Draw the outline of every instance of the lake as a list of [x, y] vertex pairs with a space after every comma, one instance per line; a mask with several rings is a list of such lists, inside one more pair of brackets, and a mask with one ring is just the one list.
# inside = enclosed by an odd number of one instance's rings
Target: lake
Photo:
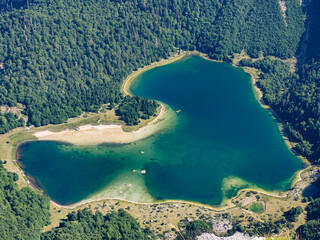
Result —
[[[143, 73], [134, 80], [130, 88], [131, 92], [136, 95], [160, 101], [171, 107], [175, 116], [168, 124], [167, 128], [151, 137], [134, 143], [122, 145], [76, 146], [59, 142], [41, 141], [25, 142], [19, 146], [17, 155], [23, 169], [55, 201], [61, 204], [73, 204], [103, 191], [102, 196], [144, 202], [159, 200], [184, 200], [219, 206], [226, 200], [236, 195], [239, 190], [245, 188], [253, 188], [271, 191], [285, 191], [290, 188], [296, 172], [302, 169], [302, 162], [287, 147], [280, 133], [277, 123], [268, 110], [262, 108], [254, 96], [250, 76], [241, 69], [228, 64], [206, 60], [198, 56], [189, 56], [170, 64], [154, 68]], [[140, 192], [151, 196], [144, 198]], [[140, 170], [146, 170], [146, 174], [141, 174]], [[137, 172], [131, 170], [136, 168]]]

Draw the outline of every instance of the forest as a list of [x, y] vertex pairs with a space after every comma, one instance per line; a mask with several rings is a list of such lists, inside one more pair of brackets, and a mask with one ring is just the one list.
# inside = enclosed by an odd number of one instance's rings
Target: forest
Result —
[[4, 163], [1, 160], [0, 165], [0, 233], [1, 239], [11, 240], [15, 239], [40, 239], [40, 232], [44, 226], [50, 224], [50, 219], [49, 221], [50, 213], [49, 214], [50, 203], [49, 198], [41, 194], [37, 193], [29, 187], [26, 187], [19, 189], [16, 183], [18, 179], [18, 174], [9, 172], [3, 166]]
[[19, 103], [25, 107], [24, 113], [28, 118], [28, 125], [42, 126], [42, 125], [63, 123], [69, 118], [80, 115], [83, 111], [96, 112], [103, 103], [119, 104], [123, 98], [120, 87], [124, 79], [134, 70], [169, 56], [178, 50], [197, 50], [208, 54], [211, 58], [229, 61], [229, 56], [245, 48], [250, 56], [256, 56], [261, 52], [283, 58], [292, 57], [298, 47], [300, 38], [304, 30], [304, 15], [297, 0], [288, 0], [285, 22], [281, 13], [279, 4], [277, 0], [207, 0], [196, 1], [178, 0], [173, 1], [161, 0], [110, 1], [98, 0], [55, 1], [33, 0], [26, 1], [18, 0], [0, 0], [0, 105], [15, 106]]
[[11, 130], [12, 129], [19, 127], [24, 127], [25, 125], [25, 121], [23, 118], [19, 118], [17, 114], [14, 114], [10, 112], [9, 112], [2, 114], [1, 112], [0, 115], [0, 134], [3, 134]]
[[76, 240], [80, 239], [105, 240], [140, 240], [155, 239], [155, 237], [151, 231], [147, 229], [141, 229], [136, 220], [122, 209], [117, 212], [113, 212], [103, 216], [103, 214], [97, 210], [94, 215], [91, 211], [84, 209], [69, 213], [66, 220], [60, 223], [60, 226], [51, 231], [46, 232], [41, 235], [41, 240], [72, 239]]
[[306, 49], [303, 58], [299, 63], [297, 72], [290, 72], [287, 64], [279, 60], [273, 60], [269, 57], [262, 60], [254, 61], [245, 59], [240, 62], [240, 66], [249, 66], [261, 70], [260, 80], [257, 84], [265, 94], [263, 98], [266, 104], [270, 106], [284, 125], [285, 132], [291, 141], [295, 143], [294, 150], [302, 155], [315, 164], [319, 164], [320, 158], [320, 53], [320, 45], [319, 40], [320, 32], [318, 27], [320, 23], [320, 18], [318, 13], [320, 12], [320, 1], [313, 1], [309, 7], [308, 13], [309, 29], [308, 28], [309, 35], [306, 43]]
[[298, 238], [301, 239], [315, 240], [320, 239], [320, 199], [317, 199], [310, 202], [307, 206], [305, 210], [307, 211], [306, 223], [298, 228], [296, 231]]
[[148, 119], [156, 113], [157, 109], [160, 105], [157, 102], [149, 100], [135, 96], [129, 96], [129, 95], [125, 97], [124, 98], [116, 111], [116, 114], [128, 125], [135, 125], [139, 124], [140, 120], [138, 119]]

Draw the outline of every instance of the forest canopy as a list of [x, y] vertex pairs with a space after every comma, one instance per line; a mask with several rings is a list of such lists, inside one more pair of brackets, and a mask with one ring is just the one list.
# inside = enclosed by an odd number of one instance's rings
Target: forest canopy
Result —
[[50, 202], [48, 197], [41, 195], [33, 190], [29, 187], [26, 187], [19, 189], [16, 183], [18, 179], [18, 174], [9, 172], [4, 167], [2, 161], [0, 163], [0, 233], [1, 239], [13, 240], [14, 239], [40, 239], [40, 232], [42, 228], [50, 223], [49, 219], [50, 215], [49, 210], [50, 206]]
[[306, 223], [298, 228], [296, 231], [298, 237], [301, 239], [316, 240], [320, 238], [320, 214], [319, 216], [320, 210], [320, 199], [317, 199], [310, 202], [307, 206], [305, 210], [307, 211]]
[[198, 1], [180, 0], [171, 1], [163, 0], [146, 1], [142, 0], [115, 1], [105, 0], [71, 0], [60, 1], [27, 0], [0, 0], [0, 105], [16, 106], [18, 102], [25, 106], [24, 114], [28, 116], [28, 123], [37, 126], [62, 123], [68, 119], [79, 115], [84, 111], [96, 112], [102, 104], [112, 103], [120, 103], [123, 97], [120, 88], [123, 80], [134, 70], [163, 58], [167, 58], [178, 49], [189, 50], [196, 50], [206, 53], [212, 58], [226, 60], [234, 53], [246, 49], [250, 56], [257, 56], [262, 52], [266, 55], [272, 55], [282, 58], [292, 57], [297, 50], [300, 38], [304, 30], [304, 15], [298, 0], [287, 0], [287, 11], [283, 18], [278, 0], [202, 0]]
[[261, 70], [260, 78], [258, 85], [264, 93], [264, 100], [274, 111], [283, 123], [285, 131], [291, 141], [296, 143], [294, 149], [315, 164], [319, 164], [320, 154], [320, 53], [320, 44], [319, 40], [320, 32], [319, 28], [320, 18], [320, 1], [312, 1], [307, 9], [308, 17], [308, 37], [305, 43], [305, 50], [300, 53], [301, 55], [298, 64], [298, 68], [296, 72], [291, 72], [288, 65], [282, 61], [272, 59], [268, 57], [264, 59], [253, 62], [252, 60], [242, 60], [239, 65], [253, 67]]
[[76, 211], [68, 214], [68, 219], [60, 223], [60, 226], [50, 231], [46, 232], [41, 235], [41, 240], [45, 240], [66, 239], [70, 240], [86, 239], [99, 240], [97, 239], [114, 240], [143, 240], [156, 239], [151, 231], [147, 229], [142, 229], [134, 218], [122, 209], [117, 212], [113, 212], [105, 215], [98, 211], [94, 213], [86, 209]]
[[[315, 163], [320, 159], [320, 115], [319, 57], [319, 1], [314, 1], [303, 11], [298, 0], [285, 0], [286, 10], [282, 12], [278, 0], [202, 0], [198, 1], [176, 0], [172, 1], [162, 0], [130, 0], [126, 1], [94, 0], [58, 1], [28, 0], [0, 0], [0, 105], [14, 106], [22, 104], [29, 121], [25, 124], [38, 126], [63, 123], [69, 118], [79, 116], [83, 111], [97, 112], [103, 103], [120, 107], [116, 109], [118, 114], [128, 125], [138, 124], [141, 118], [148, 118], [154, 114], [154, 109], [148, 114], [141, 112], [136, 101], [125, 99], [120, 89], [123, 81], [131, 72], [151, 63], [170, 56], [180, 50], [197, 50], [206, 54], [211, 58], [230, 62], [234, 54], [245, 50], [250, 57], [273, 56], [281, 59], [293, 57], [298, 51], [300, 56], [297, 71], [293, 74], [283, 61], [266, 58], [253, 64], [245, 61], [241, 65], [254, 67], [263, 71], [259, 84], [264, 94], [264, 98], [284, 124], [284, 128], [292, 142], [296, 142], [295, 150]], [[1, 118], [0, 133], [4, 133], [23, 124], [23, 120], [8, 115]], [[304, 49], [306, 24], [308, 32]], [[151, 107], [154, 103], [150, 101], [145, 104]], [[307, 14], [308, 20], [304, 21]]]
[[141, 98], [136, 96], [132, 97], [128, 95], [123, 100], [119, 106], [116, 112], [120, 117], [123, 121], [124, 120], [127, 125], [135, 125], [139, 124], [140, 118], [144, 119], [148, 119], [155, 114], [159, 105], [157, 102], [148, 100], [144, 98]]

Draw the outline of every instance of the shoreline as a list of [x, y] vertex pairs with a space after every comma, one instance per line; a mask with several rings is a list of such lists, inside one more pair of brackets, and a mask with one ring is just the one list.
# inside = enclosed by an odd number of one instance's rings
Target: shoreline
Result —
[[[256, 99], [262, 108], [266, 109], [276, 121], [281, 136], [283, 140], [289, 151], [302, 161], [301, 162], [307, 165], [308, 166], [298, 171], [294, 174], [296, 175], [294, 180], [292, 181], [291, 188], [293, 188], [296, 183], [301, 180], [302, 180], [301, 176], [300, 176], [302, 172], [306, 171], [312, 167], [312, 165], [307, 158], [297, 153], [293, 148], [293, 144], [289, 139], [287, 135], [284, 130], [284, 125], [283, 121], [282, 121], [271, 107], [264, 102], [263, 97], [263, 93], [261, 89], [257, 86], [257, 80], [254, 75], [250, 70], [252, 68], [248, 67], [241, 67], [234, 64], [231, 65], [242, 69], [248, 74], [249, 74], [251, 80], [252, 86]], [[288, 194], [289, 190], [285, 193]]]
[[[249, 188], [245, 188], [238, 191], [236, 196], [226, 201], [226, 205], [220, 207], [216, 207], [211, 205], [196, 202], [180, 200], [169, 200], [155, 201], [151, 203], [136, 202], [117, 198], [103, 198], [99, 199], [89, 198], [74, 204], [68, 205], [61, 205], [51, 200], [50, 201], [55, 205], [62, 208], [72, 209], [89, 203], [105, 200], [118, 200], [130, 203], [144, 205], [167, 203], [187, 203], [212, 209], [216, 211], [223, 211], [235, 207], [236, 205], [232, 203], [232, 199], [236, 198], [242, 191], [255, 191], [268, 196], [280, 198], [286, 198], [290, 190], [281, 193], [281, 197], [277, 194], [259, 189]], [[131, 84], [137, 76], [153, 68], [169, 64], [179, 60], [186, 56], [197, 55], [207, 60], [217, 62], [223, 62], [207, 58], [205, 54], [196, 51], [190, 52], [185, 51], [168, 58], [139, 69], [126, 78], [121, 88], [122, 91], [127, 95], [132, 95], [129, 89]], [[281, 124], [281, 120], [276, 115], [269, 106], [264, 104], [262, 91], [257, 86], [255, 77], [250, 73], [246, 71], [251, 77], [252, 86], [257, 92], [260, 99], [257, 99], [261, 106], [269, 110], [278, 123]], [[90, 125], [82, 125], [80, 131], [75, 132], [93, 131], [92, 130], [101, 131], [111, 129], [121, 129], [121, 125], [100, 125], [96, 126]], [[69, 131], [75, 134], [74, 130], [67, 130], [56, 133], [47, 130], [38, 132], [39, 140], [54, 140], [49, 138], [51, 136], [63, 133], [60, 138], [64, 138], [63, 134]], [[145, 126], [140, 128], [136, 131], [130, 133], [136, 133], [146, 128], [156, 124], [163, 114], [165, 106], [161, 103], [161, 110], [159, 115]], [[291, 186], [294, 186], [297, 182], [301, 180], [300, 176], [302, 172], [308, 170], [310, 166], [296, 172], [296, 179], [293, 181]], [[127, 143], [132, 142], [132, 140], [128, 142], [117, 142], [113, 141], [101, 142], [95, 142], [91, 144], [108, 143]], [[137, 141], [150, 136], [156, 132], [150, 132], [146, 135], [133, 141]], [[58, 141], [75, 143], [59, 139]], [[288, 147], [291, 152], [297, 156], [297, 154]], [[289, 141], [282, 135], [285, 142]], [[235, 68], [240, 66], [232, 64]], [[29, 186], [33, 184], [28, 181]], [[88, 145], [87, 142], [82, 144]], [[125, 133], [123, 130], [119, 130]], [[18, 147], [20, 143], [16, 145]], [[278, 129], [282, 132], [280, 128]]]
[[135, 142], [147, 138], [151, 136], [162, 129], [167, 121], [171, 118], [167, 115], [169, 114], [170, 108], [162, 103], [160, 103], [161, 107], [160, 112], [155, 118], [146, 125], [142, 127], [137, 130], [128, 132], [123, 130], [121, 125], [114, 124], [104, 125], [100, 125], [102, 124], [96, 126], [91, 124], [82, 125], [75, 129], [70, 130], [70, 129], [57, 132], [52, 132], [48, 130], [39, 131], [33, 134], [37, 139], [37, 141], [55, 141], [64, 142], [76, 145], [95, 145], [107, 143], [125, 144]]
[[179, 54], [177, 53], [167, 59], [163, 59], [157, 62], [155, 62], [150, 65], [142, 67], [135, 71], [126, 78], [123, 83], [121, 87], [121, 91], [126, 95], [133, 95], [130, 90], [130, 86], [133, 80], [138, 76], [144, 72], [154, 68], [157, 67], [166, 65], [172, 63], [181, 59], [185, 56], [187, 52], [183, 52]]
[[[304, 169], [298, 170], [295, 174], [296, 176], [291, 185], [291, 188], [299, 181], [301, 180], [300, 174], [303, 172], [308, 170], [312, 165], [306, 158], [299, 154], [294, 151], [293, 146], [283, 129], [283, 122], [269, 105], [266, 105], [263, 99], [263, 93], [261, 89], [257, 85], [257, 80], [253, 73], [250, 71], [251, 67], [241, 67], [233, 63], [229, 63], [234, 67], [243, 69], [250, 76], [251, 82], [255, 97], [261, 107], [269, 111], [271, 115], [276, 121], [281, 135], [283, 140], [287, 146], [290, 152], [300, 159], [304, 163], [308, 166]], [[137, 76], [148, 70], [161, 66], [169, 64], [179, 60], [183, 58], [183, 57], [195, 55], [199, 56], [206, 60], [214, 62], [219, 62], [224, 63], [224, 61], [217, 60], [211, 59], [205, 54], [201, 52], [195, 51], [184, 51], [179, 54], [177, 54], [166, 60], [162, 60], [158, 62], [153, 63], [138, 70], [132, 73], [125, 81], [121, 88], [124, 93], [128, 95], [132, 95], [129, 89], [131, 84]]]
[[[135, 79], [136, 77], [145, 72], [154, 68], [170, 64], [179, 60], [187, 56], [191, 56], [196, 55], [208, 60], [211, 60], [202, 53], [197, 51], [181, 51], [180, 53], [176, 53], [172, 56], [167, 59], [163, 59], [157, 62], [155, 62], [147, 66], [142, 67], [135, 71], [126, 78], [123, 83], [121, 87], [122, 92], [126, 95], [133, 95], [130, 90], [130, 86]], [[212, 60], [210, 61], [214, 61], [216, 60]]]
[[[232, 208], [236, 207], [238, 206], [231, 201], [238, 196], [243, 192], [253, 191], [270, 197], [280, 198], [286, 198], [290, 190], [289, 190], [285, 192], [281, 192], [282, 194], [281, 196], [271, 192], [266, 191], [261, 189], [249, 188], [245, 188], [238, 191], [236, 196], [232, 198], [227, 200], [224, 205], [221, 206], [217, 205], [211, 205], [203, 203], [196, 202], [185, 200], [172, 199], [164, 200], [156, 200], [153, 202], [140, 202], [134, 201], [118, 198], [107, 197], [97, 198], [91, 198], [85, 199], [79, 202], [68, 205], [62, 205], [58, 203], [51, 199], [50, 200], [51, 203], [57, 207], [68, 209], [72, 209], [86, 205], [92, 203], [102, 201], [115, 200], [138, 205], [150, 205], [159, 204], [174, 203], [178, 203], [191, 204], [195, 206], [203, 207], [216, 211], [216, 212], [225, 211]], [[39, 190], [40, 189], [34, 188], [35, 189]]]

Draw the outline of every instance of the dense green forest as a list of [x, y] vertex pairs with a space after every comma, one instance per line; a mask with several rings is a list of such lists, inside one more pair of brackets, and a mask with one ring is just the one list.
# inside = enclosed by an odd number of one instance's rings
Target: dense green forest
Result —
[[320, 33], [319, 29], [320, 21], [319, 13], [320, 9], [320, 2], [318, 1], [312, 0], [307, 9], [307, 27], [308, 25], [307, 32], [305, 33], [307, 36], [305, 54], [306, 59], [306, 63], [311, 64], [315, 62], [319, 62], [320, 58]]
[[265, 103], [270, 105], [284, 125], [285, 131], [288, 135], [290, 140], [297, 143], [294, 148], [297, 152], [303, 155], [316, 164], [319, 164], [320, 154], [320, 54], [320, 44], [319, 40], [320, 32], [319, 28], [320, 18], [320, 1], [313, 1], [308, 8], [308, 39], [301, 47], [306, 49], [301, 51], [304, 56], [300, 56], [303, 61], [298, 63], [298, 72], [291, 73], [287, 64], [279, 60], [274, 60], [267, 58], [253, 62], [250, 60], [242, 60], [239, 65], [253, 67], [262, 71], [258, 85], [263, 90]]
[[228, 60], [230, 54], [246, 49], [251, 56], [257, 56], [261, 51], [268, 55], [272, 55], [284, 58], [293, 56], [298, 46], [300, 37], [304, 30], [304, 16], [298, 0], [287, 0], [286, 22], [281, 14], [278, 0], [205, 0], [197, 1], [177, 0], [173, 1], [161, 0], [146, 1], [142, 0], [128, 1], [80, 0], [53, 1], [33, 0], [26, 1], [18, 0], [1, 0], [0, 27], [0, 105], [14, 106], [19, 102], [26, 107], [24, 113], [30, 118], [28, 123], [36, 126], [61, 123], [72, 117], [79, 115], [82, 111], [96, 112], [103, 103], [120, 103], [123, 97], [120, 91], [121, 82], [132, 71], [168, 56], [178, 49], [189, 50], [198, 50], [208, 54], [212, 58]]
[[68, 219], [60, 223], [59, 227], [44, 233], [40, 236], [42, 240], [70, 239], [71, 240], [86, 239], [98, 240], [102, 239], [109, 240], [140, 240], [155, 239], [153, 233], [147, 229], [142, 230], [136, 220], [122, 209], [117, 212], [119, 213], [113, 212], [104, 216], [98, 210], [94, 215], [91, 211], [84, 209], [77, 212], [68, 213]]
[[19, 118], [17, 115], [10, 112], [6, 113], [3, 113], [5, 114], [0, 113], [0, 134], [3, 134], [11, 130], [12, 129], [25, 126], [25, 121], [23, 118]]
[[20, 190], [15, 182], [19, 179], [17, 173], [12, 173], [5, 170], [2, 161], [0, 164], [0, 239], [12, 240], [23, 239], [40, 239], [40, 232], [44, 226], [50, 223], [49, 219], [50, 215], [49, 211], [50, 205], [49, 198], [37, 193], [29, 187], [22, 188]]
[[139, 124], [140, 120], [139, 121], [140, 118], [145, 119], [149, 119], [150, 117], [151, 116], [155, 114], [159, 105], [157, 102], [148, 100], [144, 98], [142, 98], [135, 96], [126, 96], [122, 101], [118, 108], [116, 112], [120, 117], [121, 119], [125, 121], [127, 125], [135, 125]]
[[296, 230], [298, 238], [301, 239], [316, 240], [320, 239], [320, 199], [316, 199], [307, 205], [306, 209], [307, 213], [306, 223], [305, 224], [301, 226]]

